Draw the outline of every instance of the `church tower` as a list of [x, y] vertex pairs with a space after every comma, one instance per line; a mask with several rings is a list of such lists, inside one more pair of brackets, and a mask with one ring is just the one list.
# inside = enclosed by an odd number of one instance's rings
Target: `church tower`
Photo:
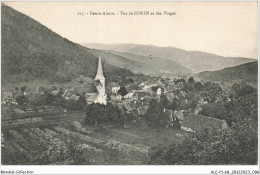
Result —
[[104, 78], [102, 66], [101, 57], [99, 57], [98, 67], [97, 72], [95, 79], [95, 80], [99, 80], [104, 91], [105, 91], [105, 76]]
[[100, 56], [99, 59], [97, 70], [97, 73], [95, 79], [94, 78], [93, 82], [98, 92], [93, 94], [86, 99], [88, 104], [97, 103], [106, 105], [107, 103], [107, 96], [105, 92], [105, 78], [103, 74], [101, 58]]

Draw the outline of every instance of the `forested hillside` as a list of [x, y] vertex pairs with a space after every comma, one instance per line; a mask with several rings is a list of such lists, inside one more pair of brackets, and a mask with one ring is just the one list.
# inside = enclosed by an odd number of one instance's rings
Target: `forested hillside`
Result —
[[[96, 72], [98, 57], [90, 53], [88, 48], [83, 47], [68, 40], [60, 36], [31, 18], [9, 7], [2, 4], [2, 14], [1, 18], [2, 22], [1, 26], [2, 28], [2, 36], [1, 40], [2, 48], [2, 78], [3, 82], [15, 82], [28, 81], [36, 79], [61, 82], [64, 81], [70, 81], [72, 77], [79, 77], [77, 76], [82, 75], [93, 78]], [[121, 76], [126, 75], [133, 75], [130, 71], [115, 67], [106, 63], [106, 61], [103, 61], [104, 65], [104, 74], [108, 76], [116, 74]]]
[[226, 68], [218, 71], [211, 71], [213, 72], [208, 71], [199, 73], [196, 75], [201, 79], [207, 81], [219, 81], [226, 82], [236, 80], [242, 80], [250, 82], [257, 82], [258, 66], [258, 62], [256, 61], [254, 62], [248, 63], [241, 65], [233, 67]]

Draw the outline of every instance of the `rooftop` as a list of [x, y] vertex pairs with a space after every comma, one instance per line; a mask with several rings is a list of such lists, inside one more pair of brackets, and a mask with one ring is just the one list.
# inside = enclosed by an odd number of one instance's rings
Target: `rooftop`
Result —
[[85, 99], [89, 102], [93, 102], [98, 98], [99, 94], [93, 94], [87, 98]]

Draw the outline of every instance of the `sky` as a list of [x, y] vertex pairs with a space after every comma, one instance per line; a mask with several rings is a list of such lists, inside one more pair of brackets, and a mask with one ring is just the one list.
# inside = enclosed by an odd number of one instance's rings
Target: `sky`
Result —
[[[107, 44], [124, 43], [149, 44], [164, 47], [171, 46], [190, 51], [202, 51], [223, 56], [238, 57], [245, 57], [257, 59], [258, 42], [257, 15], [257, 2], [3, 2], [7, 5], [27, 15], [36, 20], [58, 34], [76, 43], [103, 43]], [[89, 15], [90, 11], [97, 12], [113, 12], [117, 15]], [[149, 11], [149, 15], [129, 15], [129, 12], [136, 11]], [[171, 16], [163, 14], [164, 11], [176, 14]], [[161, 12], [162, 15], [151, 15], [152, 12]], [[128, 15], [120, 15], [120, 11], [128, 12]], [[78, 14], [78, 12], [85, 12], [84, 16]]]

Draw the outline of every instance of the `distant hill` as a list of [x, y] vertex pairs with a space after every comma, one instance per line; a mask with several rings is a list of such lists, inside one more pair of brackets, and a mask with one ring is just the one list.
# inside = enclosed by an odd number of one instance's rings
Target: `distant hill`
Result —
[[[58, 79], [65, 79], [68, 77], [78, 77], [79, 75], [83, 75], [92, 78], [95, 76], [98, 62], [98, 57], [90, 53], [90, 49], [74, 43], [60, 36], [38, 22], [27, 16], [1, 3], [1, 24], [2, 32], [1, 43], [2, 57], [1, 61], [2, 65], [2, 83], [7, 82], [14, 81], [12, 82], [37, 79], [55, 81]], [[132, 75], [133, 73], [127, 70], [116, 67], [107, 63], [104, 59], [103, 63], [105, 76], [121, 75]]]
[[257, 83], [258, 69], [258, 61], [256, 61], [248, 63], [233, 67], [226, 68], [221, 70], [209, 72], [209, 71], [198, 73], [196, 76], [201, 79], [205, 81], [212, 81], [227, 82], [231, 81], [238, 80]]
[[83, 45], [87, 47], [92, 48], [103, 50], [111, 50], [130, 53], [145, 56], [149, 56], [163, 58], [167, 58], [195, 72], [210, 71], [218, 70], [222, 69], [226, 67], [230, 67], [250, 62], [254, 61], [254, 59], [243, 58], [233, 57], [224, 57], [208, 53], [196, 51], [187, 51], [180, 49], [172, 47], [159, 47], [151, 45], [128, 44], [102, 44], [90, 43], [86, 43], [81, 45]]
[[135, 73], [149, 74], [168, 73], [188, 73], [192, 72], [188, 69], [175, 62], [165, 58], [161, 58], [144, 56], [128, 53], [112, 51], [102, 51], [95, 49], [94, 49], [90, 51], [92, 54], [97, 56], [100, 55], [109, 63], [116, 66], [123, 68], [129, 69]]

